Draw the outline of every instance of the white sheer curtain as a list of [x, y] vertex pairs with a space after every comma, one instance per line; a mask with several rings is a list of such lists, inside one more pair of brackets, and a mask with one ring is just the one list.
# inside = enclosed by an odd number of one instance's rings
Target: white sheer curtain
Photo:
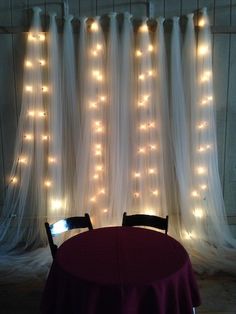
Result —
[[[212, 272], [222, 270], [236, 272], [235, 240], [230, 233], [226, 218], [218, 171], [215, 122], [215, 114], [212, 78], [211, 38], [206, 10], [202, 11], [197, 37], [193, 21], [194, 14], [188, 15], [185, 33], [180, 33], [179, 18], [173, 17], [171, 37], [166, 36], [164, 19], [160, 17], [151, 23], [146, 17], [137, 25], [130, 14], [124, 13], [122, 23], [114, 12], [107, 16], [108, 24], [100, 17], [79, 19], [79, 33], [73, 33], [71, 15], [65, 18], [63, 36], [58, 36], [55, 15], [51, 14], [49, 34], [42, 33], [40, 27], [40, 12], [35, 8], [32, 26], [28, 36], [23, 98], [13, 166], [4, 206], [1, 215], [1, 255], [7, 257], [11, 248], [13, 254], [23, 247], [28, 249], [42, 247], [45, 243], [44, 221], [53, 222], [62, 217], [89, 213], [95, 227], [121, 224], [122, 213], [144, 213], [164, 216], [169, 215], [170, 234], [180, 240], [189, 252], [196, 270]], [[19, 265], [27, 259], [36, 265], [45, 250], [39, 249], [28, 255], [24, 254], [18, 257]]]

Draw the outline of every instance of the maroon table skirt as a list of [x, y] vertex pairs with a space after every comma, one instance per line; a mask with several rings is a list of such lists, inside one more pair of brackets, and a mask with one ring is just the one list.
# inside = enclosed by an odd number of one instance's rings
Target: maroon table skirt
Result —
[[188, 254], [181, 244], [169, 236], [158, 232], [141, 228], [127, 227], [110, 227], [97, 229], [82, 233], [64, 242], [60, 247], [51, 268], [46, 284], [41, 304], [42, 313], [47, 314], [137, 314], [193, 314], [193, 307], [200, 305], [200, 299], [198, 289]]

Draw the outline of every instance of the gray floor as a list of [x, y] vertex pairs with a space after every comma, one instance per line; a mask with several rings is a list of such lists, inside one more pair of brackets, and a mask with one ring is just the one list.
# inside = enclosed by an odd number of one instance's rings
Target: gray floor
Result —
[[[236, 277], [220, 274], [222, 275], [208, 276], [197, 276], [202, 301], [202, 305], [196, 309], [196, 313], [213, 314], [236, 314]], [[8, 284], [0, 285], [0, 314], [39, 314], [39, 305], [44, 283], [44, 281], [37, 280], [31, 281], [30, 280], [25, 282], [16, 284]]]

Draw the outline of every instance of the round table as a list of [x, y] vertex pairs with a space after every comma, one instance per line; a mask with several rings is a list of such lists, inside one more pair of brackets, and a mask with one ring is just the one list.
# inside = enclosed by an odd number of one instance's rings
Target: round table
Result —
[[188, 254], [181, 244], [170, 236], [149, 229], [130, 227], [108, 227], [93, 230], [79, 234], [65, 241], [59, 248], [48, 277], [42, 299], [41, 306], [42, 313], [73, 314], [182, 314], [193, 314], [193, 307], [200, 305], [200, 299], [198, 289]]

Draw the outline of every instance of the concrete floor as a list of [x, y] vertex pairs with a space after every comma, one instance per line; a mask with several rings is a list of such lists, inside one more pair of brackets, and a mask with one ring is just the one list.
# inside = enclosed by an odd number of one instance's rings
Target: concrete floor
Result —
[[[208, 276], [197, 276], [202, 301], [202, 305], [196, 309], [196, 314], [236, 314], [236, 277], [220, 274], [222, 275]], [[24, 282], [15, 284], [8, 284], [0, 285], [0, 314], [39, 314], [39, 306], [43, 288], [44, 286], [44, 280], [29, 280]], [[69, 312], [64, 314], [70, 314]]]

